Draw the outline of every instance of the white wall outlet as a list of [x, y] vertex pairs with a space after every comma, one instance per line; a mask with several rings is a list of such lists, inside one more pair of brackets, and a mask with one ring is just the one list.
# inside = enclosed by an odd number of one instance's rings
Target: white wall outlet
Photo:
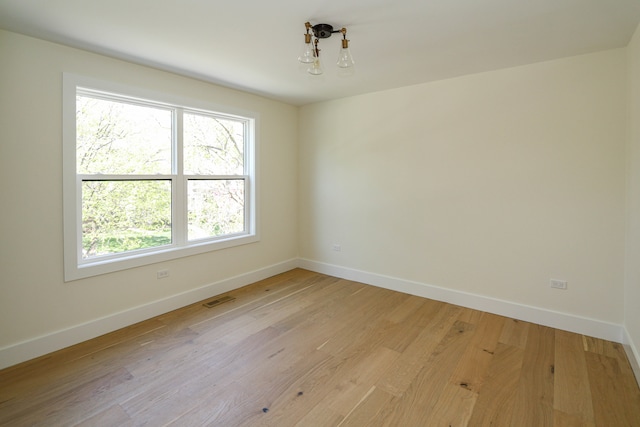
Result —
[[568, 286], [568, 282], [564, 280], [552, 279], [550, 279], [550, 287], [556, 289], [566, 290]]
[[340, 252], [341, 250], [341, 245], [339, 244], [334, 243], [332, 246], [332, 250], [335, 251]]
[[157, 279], [161, 279], [169, 277], [169, 270], [158, 270], [157, 273]]

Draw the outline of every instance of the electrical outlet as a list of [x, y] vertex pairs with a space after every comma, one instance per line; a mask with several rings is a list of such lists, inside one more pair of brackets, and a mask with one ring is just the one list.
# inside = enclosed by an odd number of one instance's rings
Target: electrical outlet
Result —
[[340, 252], [341, 250], [341, 245], [339, 244], [335, 244], [335, 242], [332, 246], [332, 250], [335, 251]]
[[157, 271], [157, 279], [161, 279], [169, 277], [169, 270], [161, 270]]
[[556, 289], [566, 290], [568, 286], [568, 282], [564, 280], [552, 279], [550, 281], [550, 287]]

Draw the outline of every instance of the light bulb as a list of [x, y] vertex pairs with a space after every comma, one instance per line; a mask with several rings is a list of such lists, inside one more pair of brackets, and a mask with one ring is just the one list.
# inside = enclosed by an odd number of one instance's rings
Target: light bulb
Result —
[[312, 66], [307, 70], [309, 74], [315, 75], [319, 75], [323, 74], [323, 71], [321, 62], [319, 57], [315, 57]]
[[302, 48], [300, 55], [297, 59], [302, 63], [310, 63], [314, 62], [314, 56], [313, 47], [311, 43], [311, 34], [305, 34], [305, 41]]

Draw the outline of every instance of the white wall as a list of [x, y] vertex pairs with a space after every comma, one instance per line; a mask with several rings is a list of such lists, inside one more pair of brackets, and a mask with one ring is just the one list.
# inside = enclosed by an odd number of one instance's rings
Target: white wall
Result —
[[[0, 31], [0, 218], [0, 367], [4, 366], [72, 342], [154, 313], [158, 310], [166, 311], [197, 297], [206, 298], [221, 287], [207, 286], [222, 281], [227, 288], [243, 284], [236, 278], [259, 270], [268, 275], [291, 267], [297, 256], [297, 108], [256, 96], [12, 33]], [[95, 78], [258, 112], [261, 117], [259, 158], [261, 199], [260, 210], [261, 242], [67, 283], [63, 282], [61, 89], [63, 71]], [[170, 278], [156, 280], [157, 269], [170, 269]], [[40, 339], [42, 345], [28, 346], [40, 337], [51, 335], [56, 339]], [[133, 311], [134, 315], [121, 315]]]
[[[0, 31], [0, 273], [0, 368], [122, 325], [215, 291], [233, 287], [294, 266], [299, 252], [301, 260], [393, 278], [422, 286], [502, 300], [516, 307], [524, 305], [626, 327], [630, 342], [640, 343], [640, 219], [640, 81], [640, 43], [637, 31], [631, 47], [431, 83], [296, 108], [278, 102], [94, 54]], [[251, 110], [261, 113], [261, 243], [248, 245], [68, 283], [63, 282], [62, 248], [61, 89], [63, 71]], [[568, 291], [550, 290], [549, 278], [569, 280]], [[629, 201], [625, 277], [625, 195]], [[170, 278], [157, 281], [155, 271], [169, 268]], [[625, 140], [627, 144], [628, 189], [625, 194]], [[627, 97], [627, 71], [633, 94]], [[342, 246], [341, 252], [331, 250], [334, 243]]]
[[[640, 363], [640, 25], [628, 47], [628, 58], [629, 96], [627, 169], [628, 173], [627, 190], [627, 239], [625, 271], [625, 326], [627, 333], [627, 340], [634, 352], [636, 361]], [[640, 382], [640, 371], [636, 363], [636, 376]]]
[[[625, 200], [626, 50], [620, 49], [469, 76], [310, 105], [301, 108], [299, 162], [300, 256], [312, 266], [325, 265], [373, 274], [384, 279], [389, 278], [502, 301], [580, 317], [620, 326], [623, 322], [623, 283]], [[568, 291], [549, 289], [550, 278], [568, 280]], [[332, 251], [332, 244], [341, 244], [341, 251]]]

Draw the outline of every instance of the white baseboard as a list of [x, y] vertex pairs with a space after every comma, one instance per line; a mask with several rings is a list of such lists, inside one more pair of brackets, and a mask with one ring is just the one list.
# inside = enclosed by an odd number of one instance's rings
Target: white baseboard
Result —
[[637, 347], [631, 338], [626, 328], [624, 328], [624, 340], [623, 342], [626, 353], [629, 360], [637, 382], [640, 387], [640, 353]]
[[592, 319], [525, 305], [493, 298], [401, 279], [305, 259], [300, 259], [298, 265], [302, 268], [329, 275], [418, 296], [436, 300], [538, 324], [620, 343], [623, 343], [623, 326]]
[[0, 349], [0, 369], [8, 367], [113, 331], [197, 302], [296, 268], [298, 264], [298, 259], [293, 259], [229, 278], [159, 300], [100, 318], [78, 325], [1, 348]]
[[612, 341], [624, 344], [637, 378], [640, 378], [640, 354], [624, 328], [619, 325], [483, 296], [348, 268], [304, 259], [290, 259], [290, 260], [216, 282], [182, 293], [100, 318], [62, 330], [0, 348], [0, 369], [8, 367], [81, 342], [208, 298], [253, 283], [298, 267], [333, 276], [466, 307]]

